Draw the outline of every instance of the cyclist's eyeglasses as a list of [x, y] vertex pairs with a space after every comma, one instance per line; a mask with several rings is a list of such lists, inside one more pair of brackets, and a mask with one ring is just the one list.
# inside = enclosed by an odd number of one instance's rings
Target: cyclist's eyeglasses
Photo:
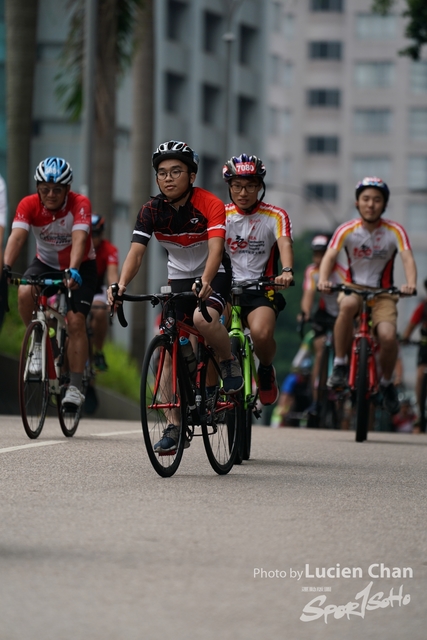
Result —
[[52, 192], [52, 194], [56, 196], [61, 195], [64, 191], [65, 187], [54, 187], [50, 188], [46, 187], [39, 187], [38, 190], [41, 195], [46, 196], [51, 192]]
[[183, 173], [188, 173], [190, 172], [180, 169], [177, 168], [170, 171], [161, 170], [157, 172], [157, 178], [162, 181], [166, 179], [169, 174], [173, 179], [178, 179], [181, 175]]
[[230, 186], [231, 191], [236, 194], [241, 192], [244, 188], [248, 194], [252, 194], [260, 190], [260, 185], [251, 183], [247, 184], [233, 183]]

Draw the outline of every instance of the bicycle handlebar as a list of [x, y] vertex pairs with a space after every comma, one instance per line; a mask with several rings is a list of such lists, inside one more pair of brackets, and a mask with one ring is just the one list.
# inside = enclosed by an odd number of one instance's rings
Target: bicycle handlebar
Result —
[[[237, 280], [232, 281], [231, 292], [237, 294], [239, 293], [238, 289], [248, 289], [255, 286], [259, 289], [269, 286], [284, 287], [282, 285], [275, 283], [276, 276], [262, 276], [255, 279], [250, 280], [236, 281]], [[289, 286], [295, 286], [295, 280], [292, 280]]]
[[[111, 285], [111, 288], [115, 304], [117, 301], [117, 316], [122, 327], [127, 327], [128, 323], [125, 317], [122, 302], [127, 301], [139, 302], [146, 301], [150, 301], [154, 307], [161, 303], [166, 303], [175, 298], [180, 297], [186, 297], [195, 296], [194, 292], [190, 291], [175, 293], [169, 292], [165, 292], [154, 294], [129, 294], [125, 293], [120, 296], [118, 294], [118, 284], [115, 283]], [[212, 318], [207, 310], [206, 302], [197, 297], [197, 305], [204, 319], [208, 322], [212, 322]], [[202, 283], [200, 278], [195, 280], [196, 286], [196, 291], [200, 291], [202, 287]], [[114, 313], [114, 304], [112, 304], [110, 312], [110, 316], [112, 317]]]
[[376, 297], [377, 296], [386, 293], [393, 295], [397, 295], [400, 297], [408, 297], [417, 295], [417, 290], [410, 294], [401, 292], [397, 287], [392, 286], [392, 287], [377, 289], [356, 289], [348, 285], [344, 284], [338, 284], [330, 287], [329, 292], [343, 292], [347, 295], [354, 293], [363, 297], [364, 298]]
[[64, 279], [68, 281], [72, 278], [70, 270], [66, 269], [62, 278], [49, 278], [44, 276], [43, 274], [39, 275], [31, 275], [27, 277], [10, 277], [9, 280], [10, 284], [18, 286], [23, 285], [37, 286], [42, 288], [45, 287], [55, 286], [65, 292], [66, 290], [69, 300], [70, 298], [70, 305], [73, 312], [76, 313], [76, 309], [72, 295], [72, 290], [64, 285]]

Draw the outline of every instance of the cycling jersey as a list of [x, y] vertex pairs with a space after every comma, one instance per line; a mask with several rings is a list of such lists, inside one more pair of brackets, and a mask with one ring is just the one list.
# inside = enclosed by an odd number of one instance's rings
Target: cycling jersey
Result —
[[410, 320], [411, 325], [416, 325], [420, 324], [420, 331], [422, 336], [427, 336], [427, 300], [419, 304], [414, 311]]
[[277, 261], [279, 254], [276, 241], [281, 237], [288, 237], [292, 239], [292, 224], [286, 211], [261, 201], [251, 213], [246, 213], [233, 203], [226, 204], [226, 249], [231, 259], [234, 279], [239, 280], [255, 279], [262, 275], [270, 276], [277, 275]]
[[[147, 245], [153, 233], [168, 254], [168, 278], [172, 280], [176, 279], [200, 277], [203, 273], [208, 256], [208, 240], [215, 237], [225, 238], [225, 214], [224, 205], [220, 199], [204, 189], [193, 187], [188, 201], [177, 209], [170, 204], [164, 196], [160, 194], [153, 198], [144, 205], [139, 212], [133, 233], [132, 241]], [[225, 272], [225, 266], [221, 265], [217, 272]]]
[[96, 250], [96, 263], [98, 279], [97, 284], [97, 292], [101, 292], [104, 284], [105, 284], [105, 276], [109, 265], [119, 265], [118, 253], [118, 249], [106, 239], [102, 239]]
[[[320, 292], [319, 295], [319, 309], [326, 312], [333, 317], [337, 317], [339, 309], [337, 301], [338, 293], [328, 294]], [[308, 265], [304, 273], [303, 288], [304, 291], [316, 291], [319, 278], [319, 266], [312, 264]], [[347, 270], [336, 261], [329, 279], [334, 284], [343, 284], [347, 278]]]
[[54, 269], [63, 270], [69, 267], [72, 242], [72, 232], [76, 230], [82, 230], [88, 233], [82, 262], [95, 259], [95, 252], [93, 247], [90, 233], [91, 227], [91, 208], [90, 201], [84, 196], [70, 191], [61, 209], [56, 211], [52, 211], [44, 207], [38, 194], [33, 194], [22, 199], [18, 205], [12, 226], [12, 228], [22, 228], [28, 231], [32, 228], [36, 241], [36, 256], [41, 262]]
[[398, 252], [411, 249], [407, 234], [400, 224], [386, 219], [381, 219], [379, 225], [371, 232], [364, 227], [361, 219], [355, 219], [339, 226], [331, 239], [329, 247], [339, 250], [344, 249], [346, 253], [349, 267], [347, 281], [353, 283], [374, 288], [385, 288], [393, 286], [393, 270], [395, 257]]

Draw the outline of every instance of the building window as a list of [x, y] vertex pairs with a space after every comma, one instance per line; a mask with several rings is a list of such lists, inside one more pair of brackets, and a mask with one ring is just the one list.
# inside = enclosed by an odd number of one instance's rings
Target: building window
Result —
[[333, 12], [343, 12], [343, 0], [311, 0], [311, 11], [316, 12], [322, 12], [326, 11]]
[[216, 191], [221, 183], [220, 176], [220, 162], [219, 158], [210, 156], [202, 155], [200, 159], [200, 173], [201, 187], [209, 191]]
[[412, 108], [409, 112], [409, 134], [412, 138], [427, 139], [427, 108]]
[[405, 229], [410, 233], [420, 233], [427, 234], [427, 203], [409, 203], [407, 211]]
[[338, 197], [338, 185], [334, 183], [308, 183], [305, 187], [305, 191], [307, 199], [321, 199], [331, 201], [336, 201]]
[[178, 114], [182, 114], [184, 109], [184, 102], [185, 80], [184, 76], [168, 72], [165, 75], [165, 110], [170, 113]]
[[285, 36], [289, 39], [293, 38], [295, 33], [295, 16], [292, 14], [285, 14], [284, 17], [282, 24], [282, 31]]
[[392, 121], [392, 112], [388, 109], [356, 109], [354, 113], [354, 132], [364, 134], [385, 134], [390, 132]]
[[342, 60], [342, 43], [338, 41], [314, 41], [309, 43], [309, 59], [334, 60]]
[[221, 92], [219, 88], [215, 86], [206, 84], [202, 86], [202, 121], [204, 124], [213, 125], [218, 124]]
[[427, 191], [427, 156], [415, 156], [409, 158], [408, 165], [408, 185], [409, 189], [414, 190], [418, 190]]
[[268, 111], [268, 131], [269, 135], [274, 136], [281, 136], [286, 135], [290, 131], [291, 125], [291, 114], [290, 110], [283, 110], [276, 107], [270, 107]]
[[237, 123], [237, 127], [239, 135], [249, 135], [254, 132], [256, 125], [256, 103], [253, 99], [242, 96], [238, 96]]
[[174, 41], [182, 41], [184, 38], [187, 21], [187, 4], [178, 0], [168, 0], [167, 9], [167, 23], [166, 27], [167, 31], [167, 39]]
[[279, 56], [275, 55], [270, 55], [270, 79], [272, 84], [278, 85], [284, 87], [289, 87], [292, 85], [293, 77], [293, 64], [287, 61], [283, 61]]
[[388, 182], [391, 174], [391, 163], [388, 157], [358, 157], [353, 160], [353, 179], [355, 183], [361, 180], [366, 176], [377, 176]]
[[356, 16], [356, 38], [364, 40], [376, 40], [391, 39], [397, 37], [397, 26], [396, 15], [391, 14], [386, 16], [382, 16], [378, 14], [366, 13], [361, 13]]
[[389, 87], [394, 84], [395, 74], [395, 65], [391, 62], [371, 62], [367, 63], [356, 63], [354, 76], [355, 82], [355, 86], [361, 88], [380, 88]]
[[310, 107], [340, 107], [340, 91], [336, 89], [312, 89], [308, 90], [307, 97], [307, 102]]
[[256, 59], [256, 53], [257, 47], [256, 47], [258, 31], [255, 29], [246, 25], [240, 25], [239, 52], [239, 60], [240, 64], [249, 66], [253, 65]]
[[339, 152], [339, 140], [337, 136], [309, 136], [306, 141], [306, 147], [307, 153], [312, 154], [326, 154], [337, 155]]
[[204, 47], [204, 51], [208, 53], [218, 53], [222, 39], [222, 18], [220, 15], [207, 11], [204, 14], [204, 35], [203, 39]]
[[411, 90], [415, 93], [427, 93], [427, 60], [422, 60], [420, 61], [412, 61], [410, 68], [410, 84]]

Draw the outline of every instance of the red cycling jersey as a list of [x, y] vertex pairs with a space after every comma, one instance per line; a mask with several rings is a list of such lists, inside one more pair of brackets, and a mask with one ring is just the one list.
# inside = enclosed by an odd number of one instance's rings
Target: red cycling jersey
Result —
[[102, 239], [96, 251], [96, 263], [98, 279], [97, 286], [97, 291], [102, 291], [102, 286], [104, 285], [105, 275], [109, 265], [119, 265], [118, 249], [106, 239]]
[[46, 265], [54, 269], [63, 270], [69, 267], [72, 242], [72, 231], [81, 230], [88, 232], [84, 255], [82, 262], [96, 258], [91, 238], [91, 205], [89, 199], [82, 195], [70, 191], [61, 210], [52, 211], [44, 207], [38, 194], [33, 194], [22, 199], [18, 205], [12, 226], [12, 228], [22, 228], [28, 231], [32, 228], [36, 240], [37, 258]]

